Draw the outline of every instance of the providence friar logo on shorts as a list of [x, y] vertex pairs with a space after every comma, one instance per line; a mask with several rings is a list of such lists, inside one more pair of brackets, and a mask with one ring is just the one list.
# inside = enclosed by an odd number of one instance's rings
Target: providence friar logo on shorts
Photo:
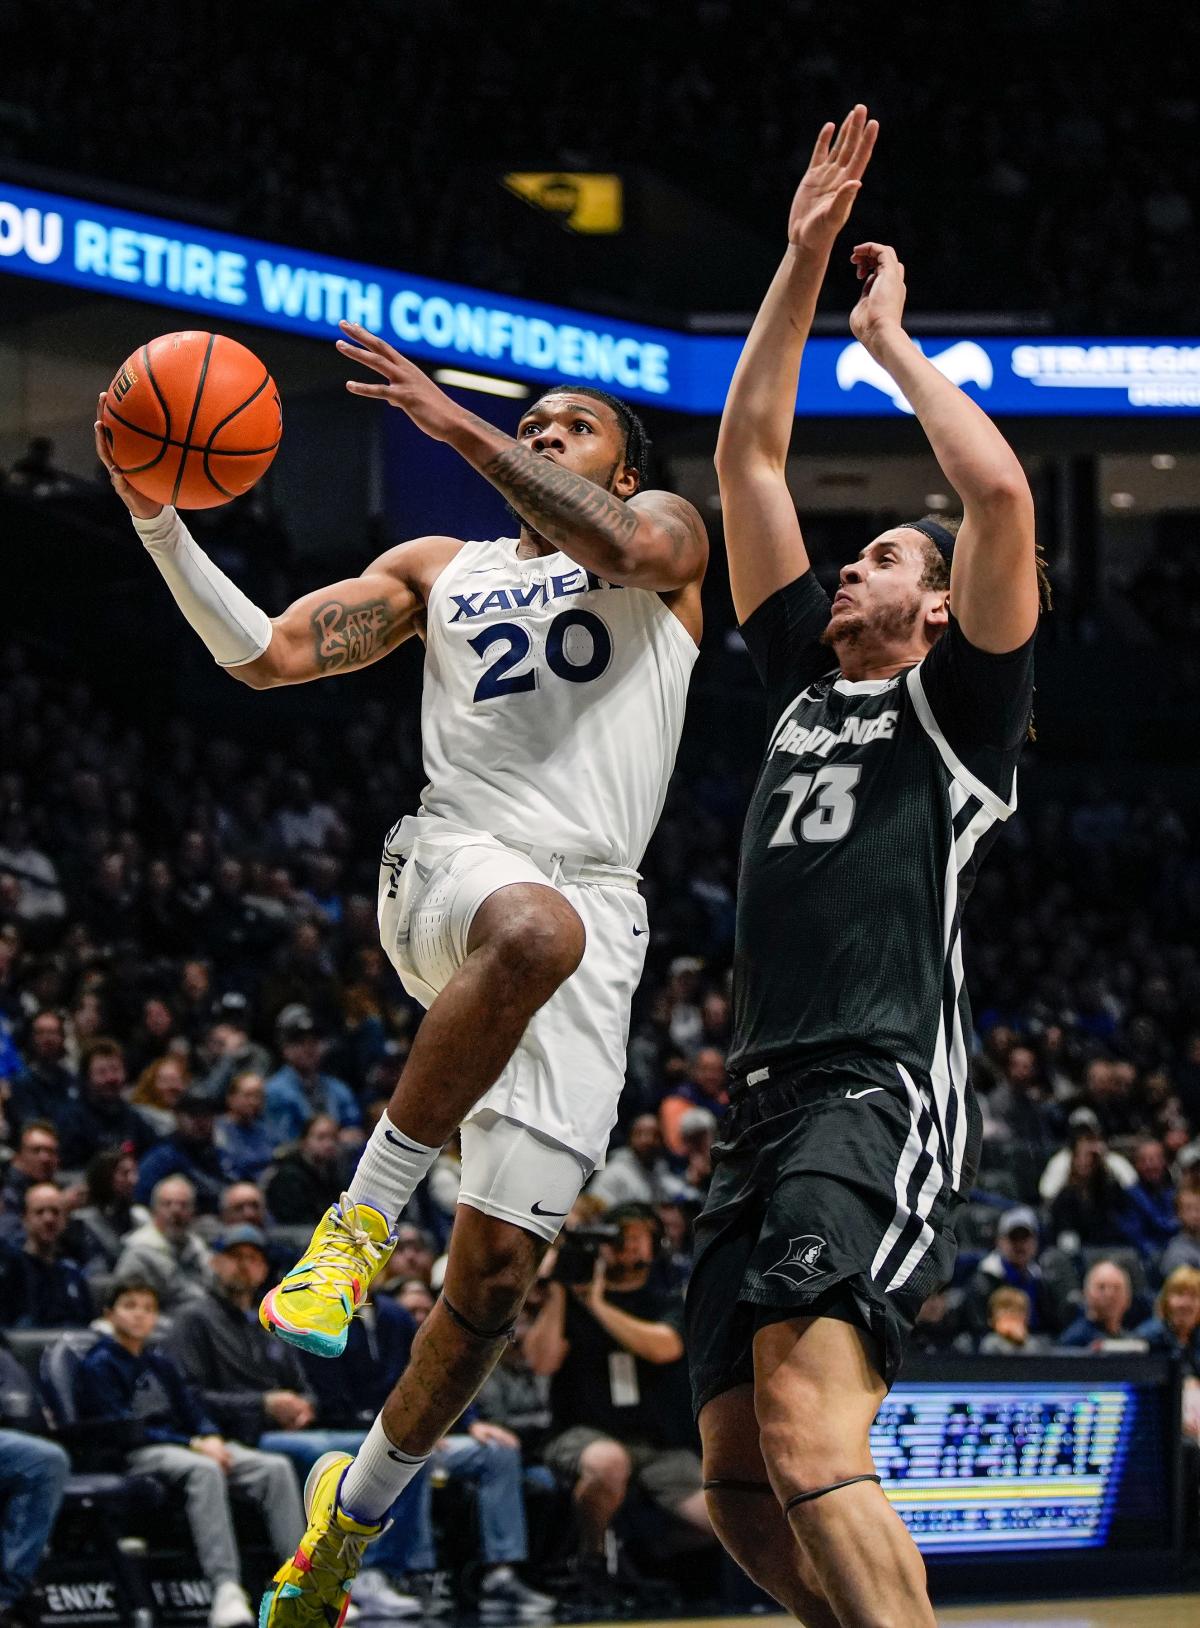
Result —
[[798, 1288], [825, 1272], [825, 1268], [819, 1264], [820, 1258], [827, 1245], [826, 1240], [816, 1235], [806, 1235], [790, 1239], [787, 1251], [782, 1259], [765, 1272], [763, 1276], [780, 1276], [794, 1288]]

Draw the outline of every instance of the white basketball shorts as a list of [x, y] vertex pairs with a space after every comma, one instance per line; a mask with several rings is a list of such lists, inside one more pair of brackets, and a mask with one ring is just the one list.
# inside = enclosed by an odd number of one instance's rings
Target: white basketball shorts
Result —
[[[587, 934], [584, 955], [577, 970], [533, 1016], [508, 1066], [467, 1118], [481, 1130], [497, 1130], [500, 1119], [528, 1128], [538, 1139], [566, 1150], [578, 1174], [574, 1192], [604, 1160], [625, 1076], [631, 1000], [642, 973], [648, 938], [647, 910], [632, 873], [519, 851], [489, 834], [469, 831], [424, 816], [403, 821], [401, 839], [389, 841], [380, 875], [378, 910], [382, 944], [408, 992], [428, 1008], [466, 957], [467, 939], [477, 910], [498, 889], [521, 883], [555, 887], [579, 914]], [[563, 1184], [555, 1182], [556, 1204], [543, 1192], [548, 1172], [531, 1156], [529, 1193], [512, 1191], [522, 1161], [511, 1160], [497, 1203], [528, 1217], [532, 1206], [566, 1212], [574, 1198], [562, 1203]], [[483, 1187], [496, 1194], [496, 1180], [471, 1170], [471, 1149], [480, 1147], [480, 1138], [463, 1134], [463, 1200], [483, 1209]], [[521, 1223], [552, 1238], [562, 1222], [558, 1219], [552, 1229]]]

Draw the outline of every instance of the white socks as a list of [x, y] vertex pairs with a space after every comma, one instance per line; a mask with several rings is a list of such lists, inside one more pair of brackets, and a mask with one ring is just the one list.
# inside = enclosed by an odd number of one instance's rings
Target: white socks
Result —
[[392, 1226], [441, 1151], [441, 1147], [428, 1147], [401, 1133], [385, 1112], [380, 1118], [364, 1148], [348, 1188], [348, 1195], [353, 1202], [367, 1204], [382, 1212]]
[[368, 1434], [343, 1479], [338, 1499], [341, 1509], [353, 1519], [366, 1524], [381, 1520], [399, 1495], [428, 1460], [428, 1455], [414, 1456], [403, 1453], [390, 1442], [383, 1429], [381, 1416], [377, 1416]]

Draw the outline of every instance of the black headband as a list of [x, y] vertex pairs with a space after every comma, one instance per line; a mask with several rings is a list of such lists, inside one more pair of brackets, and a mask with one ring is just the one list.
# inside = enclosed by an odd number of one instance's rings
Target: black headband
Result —
[[913, 529], [920, 533], [933, 543], [947, 562], [952, 559], [955, 537], [949, 530], [933, 520], [918, 520], [899, 523], [903, 529]]

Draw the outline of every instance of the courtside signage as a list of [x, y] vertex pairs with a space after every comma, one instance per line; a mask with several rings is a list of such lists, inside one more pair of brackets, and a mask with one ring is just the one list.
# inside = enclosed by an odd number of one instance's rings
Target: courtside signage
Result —
[[[331, 339], [343, 318], [361, 323], [415, 357], [543, 383], [566, 378], [598, 384], [635, 401], [706, 415], [721, 411], [742, 341], [622, 322], [289, 248], [0, 182], [0, 271], [185, 310], [219, 328], [223, 319]], [[1200, 340], [1040, 338], [1033, 340], [961, 339], [919, 340], [931, 362], [996, 416], [1150, 416], [1200, 413]], [[884, 371], [848, 337], [812, 339], [806, 349], [796, 410], [802, 416], [904, 417], [912, 410]]]

